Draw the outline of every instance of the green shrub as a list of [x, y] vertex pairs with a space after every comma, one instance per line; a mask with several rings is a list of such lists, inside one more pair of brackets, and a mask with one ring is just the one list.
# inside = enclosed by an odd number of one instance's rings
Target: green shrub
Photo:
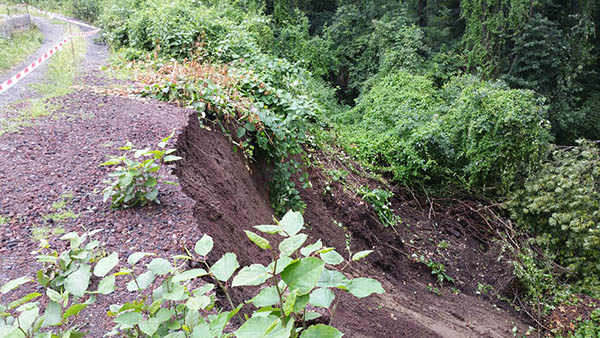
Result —
[[101, 13], [103, 4], [101, 0], [70, 0], [70, 11], [73, 16], [82, 20], [90, 23], [94, 23], [99, 17]]
[[[147, 148], [139, 150], [133, 149], [133, 145], [129, 142], [123, 147], [118, 149], [128, 151], [134, 154], [134, 161], [125, 156], [114, 157], [100, 166], [118, 166], [108, 176], [112, 178], [103, 182], [109, 185], [104, 189], [103, 197], [104, 201], [111, 200], [111, 207], [115, 208], [126, 207], [132, 207], [138, 205], [145, 205], [149, 202], [154, 202], [159, 203], [158, 197], [159, 171], [162, 164], [179, 160], [182, 158], [171, 154], [177, 149], [164, 149], [167, 143], [173, 134], [165, 138], [158, 144], [159, 150], [154, 150]], [[141, 157], [143, 160], [136, 160]]]
[[391, 174], [397, 181], [410, 184], [419, 183], [439, 183], [459, 185], [468, 188], [476, 188], [492, 194], [505, 194], [537, 167], [546, 154], [550, 136], [543, 106], [531, 91], [512, 90], [500, 83], [489, 83], [470, 76], [456, 77], [441, 90], [437, 90], [428, 78], [402, 71], [383, 77], [369, 92], [362, 96], [354, 109], [334, 116], [334, 120], [341, 125], [341, 137], [348, 151], [372, 169]]
[[555, 148], [549, 161], [544, 164], [538, 173], [527, 180], [524, 187], [513, 194], [506, 206], [511, 210], [512, 216], [522, 229], [527, 230], [549, 249], [548, 251], [556, 254], [554, 258], [560, 264], [566, 266], [582, 285], [600, 288], [600, 254], [598, 250], [600, 243], [600, 158], [596, 145], [586, 141], [579, 141], [579, 145], [565, 149]]

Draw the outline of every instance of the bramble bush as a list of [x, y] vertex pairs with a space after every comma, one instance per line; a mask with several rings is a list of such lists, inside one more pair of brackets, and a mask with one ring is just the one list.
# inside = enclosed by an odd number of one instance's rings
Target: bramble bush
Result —
[[[273, 259], [268, 266], [256, 263], [238, 270], [239, 266], [235, 253], [227, 253], [210, 266], [206, 259], [215, 245], [212, 238], [205, 234], [195, 245], [193, 251], [167, 259], [153, 258], [144, 268], [140, 262], [154, 253], [138, 252], [129, 255], [126, 264], [121, 265], [118, 253], [100, 255], [100, 242], [91, 239], [99, 230], [79, 235], [73, 232], [65, 235], [60, 239], [71, 242], [69, 249], [60, 253], [49, 248], [47, 242], [43, 243], [37, 259], [45, 265], [36, 277], [42, 292], [34, 292], [7, 304], [0, 304], [0, 337], [85, 337], [80, 314], [99, 297], [113, 293], [117, 288], [116, 277], [126, 276], [130, 279], [125, 288], [136, 297], [132, 301], [121, 304], [111, 304], [107, 315], [113, 318], [114, 326], [107, 336], [146, 337], [226, 337], [253, 338], [257, 337], [306, 338], [312, 337], [339, 338], [343, 334], [331, 325], [306, 323], [322, 315], [313, 309], [324, 309], [333, 317], [341, 293], [347, 292], [359, 298], [385, 292], [378, 281], [368, 278], [348, 278], [344, 271], [349, 265], [333, 248], [324, 247], [321, 241], [305, 245], [308, 236], [301, 233], [305, 224], [300, 213], [289, 211], [276, 225], [259, 225], [254, 227], [258, 232], [284, 237], [277, 249], [272, 248], [268, 240], [251, 231], [246, 231], [247, 238], [260, 248], [271, 252]], [[230, 287], [262, 286], [255, 296], [236, 305], [231, 301]], [[238, 316], [242, 323], [234, 333], [226, 332], [226, 324], [248, 303], [256, 309], [249, 318]], [[0, 288], [0, 294], [6, 294], [34, 280], [28, 276], [9, 281]], [[230, 312], [215, 308], [215, 292], [217, 288], [224, 293], [231, 306]], [[371, 250], [354, 253], [349, 260], [358, 261], [368, 256]], [[200, 277], [210, 278], [214, 283], [198, 283]], [[201, 267], [190, 269], [191, 262]]]
[[565, 149], [555, 147], [549, 160], [545, 162], [539, 172], [528, 179], [523, 188], [515, 192], [506, 204], [520, 227], [534, 236], [539, 244], [553, 254], [550, 258], [569, 269], [571, 277], [575, 277], [579, 284], [590, 290], [600, 291], [600, 254], [598, 250], [600, 243], [600, 161], [598, 146], [588, 141], [580, 140], [576, 146]]
[[436, 90], [432, 82], [426, 77], [412, 74], [406, 71], [400, 71], [382, 79], [367, 93], [360, 98], [356, 107], [344, 113], [335, 115], [333, 120], [341, 126], [341, 138], [348, 152], [373, 169], [392, 175], [395, 180], [409, 184], [421, 183], [458, 185], [468, 189], [475, 188], [489, 194], [502, 195], [508, 192], [537, 167], [546, 154], [550, 142], [549, 126], [546, 120], [544, 105], [531, 91], [509, 89], [503, 84], [482, 81], [472, 76], [463, 76], [454, 79], [440, 90]]

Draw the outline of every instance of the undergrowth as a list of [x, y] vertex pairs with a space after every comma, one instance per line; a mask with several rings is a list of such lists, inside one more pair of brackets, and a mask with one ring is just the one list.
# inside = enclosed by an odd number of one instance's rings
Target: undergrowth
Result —
[[[153, 258], [145, 266], [141, 263], [156, 254], [145, 252], [135, 252], [128, 256], [127, 263], [121, 263], [118, 253], [105, 253], [102, 244], [93, 237], [103, 230], [95, 230], [80, 234], [71, 231], [60, 238], [63, 242], [68, 242], [67, 248], [61, 251], [51, 248], [45, 238], [40, 239], [40, 248], [35, 252], [37, 260], [42, 266], [34, 278], [26, 276], [11, 280], [0, 288], [0, 294], [7, 295], [27, 284], [37, 282], [37, 291], [7, 303], [0, 303], [0, 336], [5, 337], [85, 337], [84, 328], [87, 308], [99, 298], [125, 288], [134, 298], [122, 304], [111, 304], [107, 313], [114, 323], [107, 336], [164, 337], [230, 337], [234, 335], [240, 338], [270, 337], [291, 338], [340, 338], [343, 334], [333, 326], [310, 322], [322, 316], [316, 309], [328, 312], [331, 323], [340, 298], [345, 293], [361, 298], [385, 292], [379, 282], [369, 278], [350, 278], [346, 270], [352, 261], [358, 261], [368, 256], [371, 250], [354, 253], [348, 262], [332, 248], [324, 247], [320, 240], [308, 245], [302, 215], [297, 212], [288, 212], [277, 224], [254, 226], [255, 230], [264, 234], [277, 235], [283, 238], [277, 249], [265, 238], [252, 231], [245, 231], [250, 241], [273, 256], [272, 261], [267, 266], [257, 263], [241, 268], [235, 253], [226, 253], [212, 265], [207, 259], [216, 243], [206, 234], [190, 249], [169, 259]], [[231, 288], [257, 287], [255, 296], [236, 305], [230, 296]], [[230, 309], [217, 308], [216, 299], [217, 292], [224, 294]], [[235, 315], [242, 323], [234, 332], [228, 324]], [[254, 309], [252, 315], [243, 317], [238, 314], [244, 307]], [[122, 277], [129, 280], [123, 288]], [[201, 276], [210, 281], [200, 283]]]
[[0, 72], [3, 72], [20, 63], [28, 56], [35, 52], [40, 47], [44, 40], [43, 34], [36, 28], [33, 28], [27, 31], [14, 33], [10, 39], [5, 39], [0, 36]]

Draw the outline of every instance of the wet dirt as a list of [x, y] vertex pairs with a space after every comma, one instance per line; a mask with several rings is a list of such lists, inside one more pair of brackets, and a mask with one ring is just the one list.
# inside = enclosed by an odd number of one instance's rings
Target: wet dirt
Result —
[[[489, 302], [486, 296], [478, 296], [472, 286], [482, 278], [473, 276], [480, 271], [477, 265], [485, 263], [488, 270], [488, 263], [498, 258], [485, 246], [476, 245], [473, 255], [483, 255], [483, 259], [472, 261], [448, 262], [448, 268], [467, 271], [461, 274], [450, 272], [456, 277], [458, 294], [452, 293], [450, 287], [438, 287], [427, 268], [410, 257], [414, 250], [402, 242], [416, 234], [428, 235], [436, 219], [429, 219], [426, 211], [413, 208], [407, 209], [401, 215], [406, 222], [422, 224], [409, 231], [406, 224], [396, 229], [382, 227], [371, 207], [343, 188], [340, 183], [327, 181], [321, 169], [315, 166], [307, 169], [314, 188], [302, 191], [302, 197], [307, 206], [304, 217], [310, 242], [321, 238], [326, 246], [335, 247], [338, 252], [346, 254], [346, 244], [349, 239], [351, 252], [369, 249], [376, 250], [364, 263], [358, 264], [346, 272], [353, 277], [368, 276], [378, 279], [386, 290], [385, 294], [362, 299], [346, 296], [342, 297], [332, 323], [349, 337], [511, 337], [513, 327], [526, 328], [526, 324], [517, 316]], [[248, 164], [223, 134], [201, 124], [193, 114], [177, 142], [179, 153], [184, 159], [178, 163], [175, 171], [186, 194], [195, 200], [194, 214], [200, 231], [219, 239], [216, 258], [226, 252], [235, 252], [242, 265], [257, 261], [265, 263], [269, 257], [249, 242], [243, 230], [251, 230], [252, 225], [273, 223], [268, 191], [269, 164]], [[447, 256], [449, 261], [465, 254], [476, 239], [466, 233], [451, 244], [457, 249]], [[258, 293], [256, 289], [248, 288], [238, 295], [238, 299], [251, 297]], [[440, 296], [428, 290], [431, 286], [440, 288]], [[436, 247], [436, 243], [429, 246], [422, 245], [420, 252]], [[326, 184], [330, 186], [329, 193], [323, 193]], [[443, 235], [443, 225], [439, 225], [438, 231]], [[452, 236], [446, 233], [445, 238]]]

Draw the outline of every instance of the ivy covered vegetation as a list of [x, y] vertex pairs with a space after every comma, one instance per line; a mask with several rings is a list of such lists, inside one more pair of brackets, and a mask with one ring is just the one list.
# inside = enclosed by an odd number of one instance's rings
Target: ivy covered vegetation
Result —
[[[593, 0], [568, 1], [488, 0], [393, 1], [389, 0], [91, 0], [31, 1], [33, 5], [68, 8], [72, 14], [103, 26], [103, 38], [124, 62], [133, 61], [146, 73], [140, 80], [148, 84], [142, 94], [196, 108], [203, 123], [224, 131], [249, 162], [265, 158], [272, 164], [271, 201], [276, 214], [305, 209], [298, 189], [311, 187], [304, 173], [310, 158], [308, 151], [326, 142], [336, 142], [364, 167], [393, 184], [422, 188], [429, 193], [471, 195], [494, 201], [507, 211], [519, 232], [519, 245], [513, 245], [515, 273], [532, 303], [543, 299], [549, 310], [568, 292], [578, 292], [600, 297], [600, 172], [597, 141], [600, 137], [600, 2]], [[374, 205], [387, 226], [397, 224], [388, 202], [389, 193], [355, 192]], [[592, 321], [584, 329], [599, 334], [598, 326]]]

